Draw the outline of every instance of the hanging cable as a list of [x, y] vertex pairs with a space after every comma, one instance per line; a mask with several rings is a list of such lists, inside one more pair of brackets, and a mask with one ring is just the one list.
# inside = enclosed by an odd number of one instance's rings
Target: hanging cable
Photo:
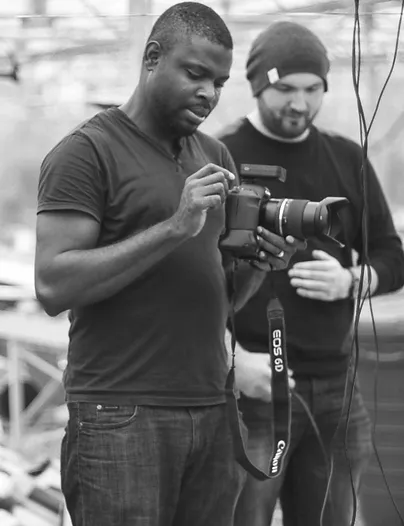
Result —
[[[371, 273], [368, 252], [368, 239], [367, 220], [368, 216], [367, 183], [368, 145], [369, 135], [379, 109], [381, 101], [388, 83], [392, 75], [396, 62], [404, 8], [404, 0], [402, 0], [395, 42], [395, 47], [391, 66], [376, 103], [374, 111], [368, 127], [359, 89], [360, 85], [362, 56], [361, 41], [361, 27], [359, 9], [359, 0], [354, 0], [354, 22], [352, 40], [352, 75], [359, 120], [359, 128], [362, 162], [361, 161], [360, 177], [363, 199], [361, 215], [362, 244], [361, 267], [357, 300], [355, 304], [353, 328], [353, 339], [351, 347], [351, 358], [347, 372], [342, 407], [340, 417], [334, 437], [338, 430], [342, 421], [349, 384], [351, 382], [345, 426], [344, 448], [347, 461], [348, 461], [353, 500], [351, 526], [355, 524], [357, 512], [357, 500], [355, 484], [353, 479], [348, 447], [349, 420], [356, 380], [359, 360], [359, 324], [360, 314], [367, 298], [369, 301], [373, 331], [376, 347], [376, 361], [374, 401], [375, 409], [371, 438], [373, 447], [387, 490], [402, 524], [404, 525], [403, 519], [389, 487], [376, 445], [375, 438], [377, 418], [377, 383], [379, 360], [379, 349], [370, 290], [371, 282]], [[322, 526], [325, 509], [331, 486], [331, 475], [328, 482], [320, 517], [320, 526]], [[365, 268], [367, 272], [367, 287], [364, 293], [364, 286]], [[331, 466], [333, 466], [333, 455], [331, 455]]]
[[[360, 174], [363, 199], [362, 220], [362, 244], [361, 267], [358, 294], [354, 318], [354, 335], [351, 358], [351, 364], [353, 359], [353, 380], [350, 392], [346, 425], [345, 442], [345, 451], [348, 462], [350, 462], [347, 444], [349, 419], [356, 379], [359, 359], [359, 325], [360, 315], [366, 299], [369, 301], [373, 333], [376, 347], [376, 361], [375, 380], [374, 415], [371, 438], [374, 451], [388, 492], [401, 523], [404, 525], [404, 521], [401, 515], [388, 484], [386, 476], [377, 449], [375, 440], [378, 410], [377, 403], [377, 384], [379, 361], [379, 351], [378, 340], [370, 291], [371, 281], [371, 274], [368, 250], [368, 210], [367, 187], [368, 151], [369, 135], [376, 117], [383, 96], [394, 69], [396, 63], [404, 9], [404, 0], [402, 0], [396, 36], [392, 63], [376, 103], [369, 125], [367, 127], [365, 114], [360, 94], [361, 50], [359, 4], [359, 0], [354, 0], [355, 11], [352, 50], [352, 73], [354, 89], [357, 102], [359, 120], [362, 161]], [[355, 523], [357, 505], [355, 488], [351, 468], [350, 473], [353, 495], [353, 514], [351, 526]], [[367, 270], [367, 288], [363, 294], [365, 270]]]

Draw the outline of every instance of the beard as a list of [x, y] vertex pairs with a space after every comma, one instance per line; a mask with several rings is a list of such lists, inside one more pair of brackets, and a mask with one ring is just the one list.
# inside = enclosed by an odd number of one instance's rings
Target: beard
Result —
[[304, 133], [310, 126], [315, 118], [311, 117], [307, 114], [285, 114], [278, 117], [274, 117], [271, 128], [276, 128], [271, 131], [282, 137], [291, 139], [298, 137]]
[[288, 110], [284, 110], [277, 113], [265, 110], [261, 114], [263, 122], [269, 131], [280, 137], [287, 139], [295, 139], [304, 133], [312, 124], [318, 112], [318, 111], [311, 115], [309, 112], [297, 112]]

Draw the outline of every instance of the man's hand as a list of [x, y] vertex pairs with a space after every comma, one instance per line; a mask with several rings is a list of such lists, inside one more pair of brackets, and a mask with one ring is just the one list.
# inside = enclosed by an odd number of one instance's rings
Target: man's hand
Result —
[[208, 209], [219, 208], [224, 202], [228, 192], [229, 187], [228, 183], [236, 178], [233, 173], [217, 165], [210, 163], [186, 179], [178, 209], [173, 218], [176, 227], [191, 237], [195, 237], [202, 229], [205, 223]]
[[352, 281], [352, 275], [346, 268], [342, 267], [338, 260], [325, 252], [320, 250], [314, 250], [312, 254], [314, 259], [310, 261], [297, 262], [288, 272], [291, 285], [296, 288], [296, 293], [303, 297], [325, 301], [334, 301], [346, 298], [347, 299]]
[[257, 240], [260, 250], [258, 256], [260, 261], [254, 261], [254, 266], [264, 271], [279, 270], [287, 268], [290, 260], [296, 251], [306, 248], [306, 242], [304, 241], [298, 240], [291, 236], [284, 238], [276, 234], [269, 231], [262, 227], [258, 227], [257, 232]]
[[[236, 352], [236, 364], [235, 371], [236, 387], [245, 395], [251, 398], [259, 399], [269, 403], [272, 399], [271, 382], [272, 372], [270, 364], [270, 359], [268, 353], [254, 353], [244, 350], [241, 346], [237, 345]], [[292, 373], [289, 369], [289, 387], [293, 388], [295, 383], [292, 377]]]

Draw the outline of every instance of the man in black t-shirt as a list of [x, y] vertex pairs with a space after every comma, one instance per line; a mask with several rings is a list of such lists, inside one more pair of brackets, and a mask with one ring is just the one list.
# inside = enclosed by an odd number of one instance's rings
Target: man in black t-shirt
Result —
[[[227, 150], [221, 143], [196, 130], [218, 103], [220, 92], [229, 75], [232, 58], [232, 39], [225, 24], [215, 12], [201, 4], [188, 2], [172, 6], [156, 21], [145, 48], [139, 84], [127, 104], [100, 113], [78, 127], [55, 146], [42, 162], [38, 199], [36, 285], [38, 297], [51, 316], [69, 309], [71, 324], [65, 384], [69, 418], [61, 455], [62, 488], [74, 526], [183, 526], [228, 526], [232, 520], [235, 502], [245, 477], [234, 457], [224, 395], [228, 361], [223, 338], [229, 309], [224, 265], [218, 244], [224, 225], [224, 203], [228, 189], [234, 181], [235, 167]], [[299, 244], [261, 229], [257, 236], [261, 260], [241, 265], [237, 276], [239, 305], [256, 290], [267, 270], [284, 268]]]
[[[371, 450], [370, 423], [358, 389], [354, 388], [346, 438], [345, 427], [352, 382], [348, 376], [346, 399], [344, 392], [351, 352], [354, 299], [357, 295], [361, 267], [353, 264], [352, 251], [359, 253], [359, 264], [367, 262], [371, 280], [365, 274], [364, 293], [381, 294], [399, 289], [404, 284], [404, 258], [401, 242], [395, 230], [386, 200], [371, 164], [366, 163], [368, 258], [365, 262], [362, 226], [363, 192], [361, 181], [362, 152], [358, 145], [346, 138], [318, 130], [312, 123], [321, 106], [328, 83], [329, 60], [324, 46], [313, 33], [300, 24], [279, 21], [260, 34], [253, 44], [247, 62], [247, 74], [258, 108], [218, 136], [228, 148], [238, 169], [244, 164], [283, 166], [287, 173], [286, 182], [274, 181], [268, 185], [273, 197], [319, 201], [328, 196], [347, 197], [351, 206], [341, 212], [342, 228], [339, 239], [345, 246], [316, 239], [308, 241], [307, 250], [295, 253], [290, 270], [268, 274], [258, 292], [234, 318], [239, 345], [237, 350], [236, 373], [237, 384], [242, 393], [240, 407], [250, 432], [250, 458], [263, 469], [271, 451], [271, 423], [268, 418], [271, 393], [266, 306], [273, 286], [284, 308], [289, 366], [294, 374], [295, 392], [301, 399], [292, 396], [292, 419], [291, 442], [282, 474], [275, 479], [260, 483], [249, 476], [236, 510], [235, 526], [269, 526], [278, 496], [281, 502], [284, 526], [348, 526], [351, 522], [353, 506], [350, 469], [356, 491]], [[313, 416], [320, 434], [319, 438], [301, 401], [306, 403]]]

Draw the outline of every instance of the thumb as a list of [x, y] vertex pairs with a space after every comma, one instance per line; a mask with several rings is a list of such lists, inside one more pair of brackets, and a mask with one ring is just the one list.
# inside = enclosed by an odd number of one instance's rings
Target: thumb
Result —
[[330, 261], [335, 259], [335, 258], [324, 251], [320, 250], [313, 250], [312, 255], [314, 259], [326, 261]]

